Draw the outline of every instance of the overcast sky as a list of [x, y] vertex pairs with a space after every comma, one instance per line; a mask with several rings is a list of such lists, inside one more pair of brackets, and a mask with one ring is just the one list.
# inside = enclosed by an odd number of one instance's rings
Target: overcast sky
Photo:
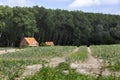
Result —
[[80, 10], [86, 12], [93, 12], [100, 13], [115, 14], [119, 14], [120, 16], [120, 0], [0, 0], [0, 5], [7, 5], [12, 7], [15, 6], [23, 6], [21, 7], [26, 6], [31, 6], [31, 7], [36, 5], [45, 7], [46, 8], [56, 9], [56, 8], [60, 9], [75, 10]]

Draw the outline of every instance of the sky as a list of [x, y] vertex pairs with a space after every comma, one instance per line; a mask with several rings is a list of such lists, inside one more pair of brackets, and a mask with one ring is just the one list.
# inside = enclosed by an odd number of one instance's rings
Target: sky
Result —
[[120, 0], [0, 0], [0, 5], [7, 5], [11, 7], [17, 6], [21, 6], [22, 7], [26, 6], [30, 7], [38, 5], [38, 6], [42, 6], [46, 8], [57, 9], [62, 9], [71, 11], [78, 10], [86, 12], [102, 13], [107, 14], [115, 14], [120, 15]]

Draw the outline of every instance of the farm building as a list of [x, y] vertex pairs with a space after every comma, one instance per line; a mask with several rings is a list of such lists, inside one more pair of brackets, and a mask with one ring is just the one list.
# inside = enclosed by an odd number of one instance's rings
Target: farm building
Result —
[[52, 41], [48, 41], [44, 43], [48, 46], [54, 46], [54, 43]]
[[27, 37], [23, 38], [23, 39], [20, 44], [20, 47], [27, 46], [38, 46], [39, 44], [34, 37]]

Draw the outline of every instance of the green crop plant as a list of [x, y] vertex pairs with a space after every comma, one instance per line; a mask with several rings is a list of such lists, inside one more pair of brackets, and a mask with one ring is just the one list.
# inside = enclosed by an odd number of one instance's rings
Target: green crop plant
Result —
[[[56, 68], [52, 68], [48, 66], [48, 67], [43, 66], [43, 68], [34, 75], [32, 76], [28, 76], [24, 79], [27, 80], [95, 80], [97, 79], [95, 76], [83, 75], [76, 72], [75, 69], [71, 69], [70, 66], [69, 62], [80, 61], [84, 61], [87, 57], [87, 47], [83, 46], [79, 47], [79, 50], [75, 52], [73, 51], [77, 48], [74, 46], [55, 46], [51, 47], [30, 47], [24, 48], [19, 51], [7, 54], [0, 55], [0, 80], [14, 80], [15, 78], [20, 76], [23, 72], [26, 66], [36, 64], [46, 64], [47, 62], [47, 61], [43, 59], [48, 59], [48, 60], [54, 57], [58, 57], [57, 56], [61, 57], [65, 56], [66, 59], [67, 57], [67, 62], [60, 63]], [[120, 70], [119, 65], [120, 67], [120, 56], [119, 58], [120, 46], [118, 45], [107, 46], [109, 45], [105, 46], [91, 46], [92, 52], [94, 56], [102, 59], [106, 61], [110, 62], [111, 65], [107, 67], [109, 68], [109, 69], [117, 71]], [[99, 80], [119, 80], [120, 78], [120, 77], [110, 76], [106, 77], [102, 76], [100, 76]], [[66, 71], [67, 71], [67, 73], [63, 72]], [[112, 52], [109, 52], [110, 51]]]
[[[93, 76], [78, 74], [80, 73], [75, 72], [75, 70], [71, 69], [68, 63], [62, 63], [55, 68], [48, 67], [44, 67], [38, 72], [34, 75], [32, 76], [28, 76], [23, 80], [119, 80], [120, 77], [110, 76], [100, 76], [99, 79], [97, 77]], [[62, 71], [66, 70], [69, 72], [67, 74]], [[64, 66], [61, 66], [62, 65]], [[67, 68], [69, 69], [66, 69]]]
[[70, 53], [72, 54], [68, 55], [67, 60], [69, 62], [80, 61], [84, 61], [87, 57], [88, 52], [87, 51], [87, 47], [86, 46], [83, 46], [79, 47], [79, 48], [77, 52]]
[[20, 49], [20, 51], [15, 52], [7, 54], [0, 55], [0, 73], [1, 77], [0, 78], [9, 80], [13, 80], [14, 78], [19, 76], [21, 74], [21, 70], [22, 70], [26, 67], [24, 66], [35, 64], [43, 64], [48, 62], [42, 59], [44, 58], [48, 59], [56, 56], [63, 56], [64, 54], [68, 54], [74, 50], [75, 48], [75, 46], [63, 46], [65, 47], [59, 46], [54, 46], [52, 47], [31, 47]]

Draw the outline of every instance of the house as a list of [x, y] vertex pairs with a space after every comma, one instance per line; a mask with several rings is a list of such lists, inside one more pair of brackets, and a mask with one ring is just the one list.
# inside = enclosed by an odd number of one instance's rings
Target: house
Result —
[[23, 39], [20, 44], [20, 47], [29, 46], [39, 46], [39, 44], [34, 37], [27, 37], [23, 38]]
[[48, 46], [54, 46], [54, 43], [52, 41], [48, 41], [44, 43]]

